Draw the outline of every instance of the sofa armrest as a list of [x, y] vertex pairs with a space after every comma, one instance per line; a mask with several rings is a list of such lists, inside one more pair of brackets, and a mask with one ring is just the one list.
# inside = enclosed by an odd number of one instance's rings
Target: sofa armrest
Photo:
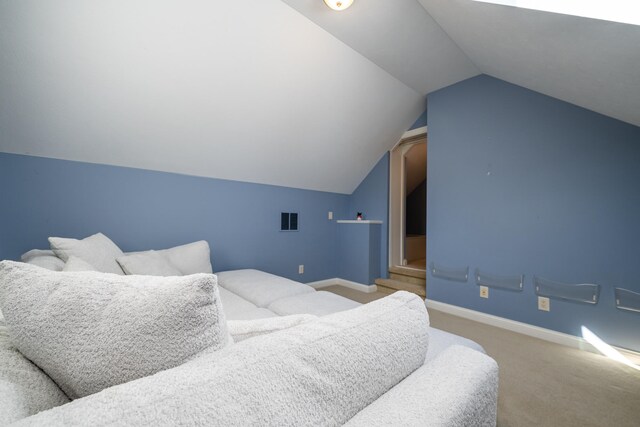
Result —
[[359, 413], [348, 422], [347, 426], [385, 426], [392, 425], [415, 426], [495, 426], [497, 413], [498, 381], [498, 366], [491, 357], [463, 346], [454, 345], [444, 351], [432, 361], [428, 362]]

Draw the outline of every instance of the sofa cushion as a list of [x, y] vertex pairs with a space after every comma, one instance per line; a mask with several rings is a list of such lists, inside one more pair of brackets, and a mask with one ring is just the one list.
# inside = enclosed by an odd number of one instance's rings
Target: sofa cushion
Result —
[[349, 311], [331, 315], [282, 331], [246, 340], [214, 354], [208, 354], [176, 368], [118, 386], [22, 420], [19, 425], [197, 425], [220, 426], [243, 425], [341, 425], [347, 421], [423, 364], [428, 344], [428, 319], [423, 301], [417, 296], [403, 292], [398, 293]]
[[426, 364], [359, 413], [345, 425], [351, 427], [376, 427], [400, 425], [405, 426], [467, 426], [492, 427], [496, 426], [498, 387], [498, 367], [495, 361], [486, 355], [463, 346], [454, 345], [446, 349], [431, 362]]
[[336, 294], [324, 291], [316, 291], [318, 292], [307, 293], [277, 300], [270, 304], [268, 309], [279, 315], [284, 316], [298, 314], [310, 314], [318, 316], [323, 316], [325, 315], [355, 308], [362, 304]]
[[245, 311], [238, 313], [232, 313], [230, 317], [227, 317], [228, 320], [252, 320], [273, 318], [279, 316], [267, 309], [263, 308], [255, 307], [255, 308]]
[[49, 241], [51, 248], [56, 255], [58, 257], [66, 263], [71, 255], [82, 259], [87, 262], [99, 271], [103, 272], [123, 275], [124, 274], [118, 263], [116, 262], [116, 258], [123, 255], [123, 253], [118, 246], [102, 233], [98, 233], [81, 240], [69, 238], [49, 237]]
[[58, 258], [52, 250], [43, 250], [35, 249], [27, 252], [21, 256], [22, 262], [28, 263], [34, 265], [54, 271], [62, 271], [64, 267], [65, 263], [62, 259]]
[[53, 381], [41, 370], [22, 355], [10, 342], [7, 329], [4, 325], [0, 323], [0, 425], [7, 425], [20, 419], [63, 404], [70, 401]]
[[252, 269], [245, 269], [241, 270], [226, 271], [217, 273], [218, 277], [219, 285], [249, 301], [259, 307], [267, 308], [271, 303], [279, 299], [296, 295], [315, 292], [315, 290], [307, 285], [268, 273]]
[[139, 252], [127, 254], [117, 258], [116, 260], [124, 272], [128, 275], [174, 276], [183, 276], [182, 272], [176, 267], [169, 262], [169, 260], [158, 252], [153, 251]]
[[220, 296], [225, 314], [228, 319], [232, 319], [241, 318], [242, 313], [257, 309], [257, 306], [244, 299], [230, 291], [222, 287], [219, 287]]
[[64, 267], [62, 271], [67, 272], [80, 272], [93, 271], [97, 271], [94, 267], [87, 262], [82, 259], [75, 256], [70, 256], [66, 263], [65, 263]]
[[0, 264], [0, 304], [8, 326], [12, 343], [29, 359], [48, 374], [70, 398], [86, 396], [111, 386], [149, 375], [178, 365], [207, 349], [219, 349], [226, 345], [229, 337], [214, 275], [195, 275], [183, 277], [122, 276], [91, 272], [81, 274], [49, 271], [31, 265], [2, 260]]

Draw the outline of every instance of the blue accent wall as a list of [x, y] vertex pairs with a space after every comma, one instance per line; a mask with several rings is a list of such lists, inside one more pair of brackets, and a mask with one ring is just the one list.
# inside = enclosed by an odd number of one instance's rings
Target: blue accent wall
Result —
[[418, 128], [427, 126], [428, 111], [425, 108], [425, 110], [409, 129], [410, 130], [416, 129]]
[[379, 273], [378, 277], [386, 278], [388, 275], [388, 236], [389, 182], [389, 154], [387, 151], [383, 156], [369, 173], [350, 197], [349, 199], [346, 219], [355, 219], [358, 211], [364, 213], [364, 219], [383, 221], [380, 232], [380, 242]]
[[[640, 351], [640, 313], [616, 310], [613, 289], [620, 286], [640, 293], [638, 270], [640, 259], [640, 128], [487, 76], [481, 75], [430, 94], [427, 211], [427, 259], [448, 267], [470, 266], [497, 275], [525, 274], [525, 290], [521, 293], [490, 289], [490, 299], [481, 299], [475, 282], [460, 284], [427, 276], [428, 298], [579, 336], [582, 324], [611, 344]], [[551, 312], [539, 312], [532, 282], [532, 275], [567, 283], [596, 283], [601, 285], [600, 302], [594, 306], [551, 299]]]
[[[345, 217], [349, 199], [347, 195], [197, 177], [135, 169], [0, 153], [0, 259], [16, 259], [27, 250], [35, 248], [48, 248], [47, 236], [57, 236], [82, 238], [101, 230], [125, 251], [160, 249], [203, 239], [208, 241], [212, 250], [212, 261], [215, 271], [243, 268], [256, 268], [304, 282], [337, 277], [337, 228], [335, 222], [327, 220], [327, 212], [332, 210], [337, 218]], [[280, 212], [299, 212], [299, 232], [280, 232]], [[298, 275], [298, 264], [305, 264], [305, 274]]]
[[340, 251], [339, 274], [340, 278], [362, 284], [370, 285], [374, 283], [375, 279], [380, 277], [381, 228], [381, 224], [356, 223], [338, 223], [338, 239]]

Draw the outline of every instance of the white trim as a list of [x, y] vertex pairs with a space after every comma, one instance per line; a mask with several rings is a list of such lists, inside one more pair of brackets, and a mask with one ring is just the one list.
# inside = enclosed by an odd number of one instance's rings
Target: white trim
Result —
[[374, 284], [370, 285], [366, 285], [359, 283], [338, 278], [334, 278], [313, 282], [307, 283], [307, 285], [317, 289], [335, 285], [338, 285], [352, 289], [366, 293], [372, 293], [377, 291], [377, 285]]
[[[582, 338], [540, 327], [504, 318], [432, 300], [425, 300], [427, 308], [430, 308], [460, 317], [481, 323], [540, 339], [574, 348], [591, 352], [601, 354], [595, 347]], [[638, 354], [636, 352], [626, 349], [613, 347], [624, 353]]]
[[352, 224], [381, 224], [384, 222], [380, 220], [337, 220], [337, 223]]
[[423, 126], [425, 127], [422, 127], [406, 131], [402, 136], [391, 149], [390, 151], [392, 151], [398, 147], [401, 143], [407, 139], [415, 138], [421, 136], [426, 136], [428, 132], [427, 131], [427, 126]]
[[412, 138], [428, 134], [427, 130], [427, 126], [422, 126], [424, 127], [421, 127], [406, 131], [399, 142], [401, 142], [406, 139]]

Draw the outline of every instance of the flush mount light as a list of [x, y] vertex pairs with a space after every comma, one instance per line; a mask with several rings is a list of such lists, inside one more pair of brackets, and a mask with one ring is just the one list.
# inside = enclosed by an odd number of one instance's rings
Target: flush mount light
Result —
[[325, 4], [332, 9], [338, 11], [342, 11], [350, 7], [352, 4], [354, 0], [324, 0]]

